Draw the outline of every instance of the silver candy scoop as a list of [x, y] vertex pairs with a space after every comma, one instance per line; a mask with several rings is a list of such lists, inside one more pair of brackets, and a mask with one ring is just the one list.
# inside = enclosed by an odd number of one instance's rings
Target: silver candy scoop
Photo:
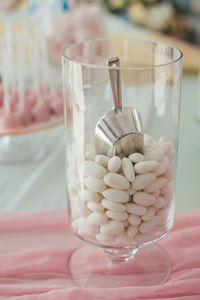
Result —
[[108, 67], [113, 67], [109, 69], [109, 76], [112, 92], [114, 103], [114, 108], [101, 118], [98, 122], [95, 129], [95, 146], [97, 154], [102, 154], [107, 155], [110, 157], [117, 155], [121, 157], [128, 156], [132, 153], [137, 152], [143, 153], [143, 130], [141, 118], [139, 112], [135, 108], [129, 107], [122, 107], [121, 86], [120, 72], [119, 65], [120, 67], [119, 57], [108, 59]]

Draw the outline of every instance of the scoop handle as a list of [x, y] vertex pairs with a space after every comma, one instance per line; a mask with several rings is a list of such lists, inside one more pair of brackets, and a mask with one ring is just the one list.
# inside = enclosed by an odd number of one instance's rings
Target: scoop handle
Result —
[[107, 61], [108, 65], [109, 68], [108, 68], [110, 83], [111, 86], [114, 103], [114, 109], [121, 109], [122, 107], [122, 103], [121, 86], [121, 82], [119, 66], [120, 68], [120, 62], [119, 57], [115, 57], [113, 58], [112, 58]]

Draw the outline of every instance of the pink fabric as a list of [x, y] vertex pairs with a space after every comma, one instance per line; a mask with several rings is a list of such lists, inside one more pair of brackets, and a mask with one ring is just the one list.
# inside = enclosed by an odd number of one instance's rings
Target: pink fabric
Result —
[[68, 265], [68, 261], [73, 250], [83, 243], [73, 236], [68, 228], [66, 211], [62, 210], [54, 210], [35, 213], [7, 213], [1, 214], [0, 221], [0, 299], [21, 299], [40, 300], [85, 299], [146, 299], [150, 300], [157, 299], [175, 299], [180, 300], [200, 299], [200, 211], [196, 211], [180, 213], [176, 214], [174, 228], [163, 240], [159, 242], [162, 247], [166, 249], [171, 259], [172, 265], [172, 272], [167, 282], [161, 286], [153, 287], [136, 287], [96, 289], [94, 288], [80, 288], [75, 284], [70, 276]]

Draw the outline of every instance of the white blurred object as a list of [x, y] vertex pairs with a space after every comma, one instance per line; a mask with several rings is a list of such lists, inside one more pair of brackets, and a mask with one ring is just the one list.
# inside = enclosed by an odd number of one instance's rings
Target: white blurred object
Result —
[[86, 4], [82, 5], [78, 5], [56, 17], [55, 20], [54, 31], [52, 35], [48, 39], [48, 48], [51, 59], [55, 64], [60, 64], [61, 60], [61, 53], [64, 47], [73, 43], [93, 39], [103, 37], [105, 37], [105, 33], [103, 23], [101, 17], [101, 10], [99, 6], [95, 4]]
[[147, 8], [141, 3], [134, 3], [134, 2], [129, 6], [128, 10], [128, 14], [130, 18], [131, 19], [137, 23], [140, 24], [144, 25], [149, 28], [155, 30], [162, 30], [160, 31], [167, 29], [174, 17], [175, 12], [173, 7], [169, 2], [165, 2], [156, 4], [151, 7]]

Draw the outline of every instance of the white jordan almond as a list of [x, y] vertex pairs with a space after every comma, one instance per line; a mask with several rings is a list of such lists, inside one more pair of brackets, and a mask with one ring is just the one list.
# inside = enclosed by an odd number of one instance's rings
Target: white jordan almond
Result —
[[116, 156], [114, 156], [110, 158], [108, 162], [108, 170], [111, 172], [118, 172], [121, 166], [121, 161], [120, 157]]
[[94, 211], [99, 212], [103, 212], [104, 210], [104, 208], [101, 203], [90, 201], [92, 202], [88, 202], [87, 205], [87, 206], [91, 211], [96, 212]]
[[106, 174], [106, 171], [104, 167], [93, 161], [88, 161], [90, 160], [86, 161], [85, 161], [83, 165], [84, 173], [85, 176], [90, 176], [94, 177], [101, 178]]
[[87, 189], [83, 189], [85, 190], [79, 192], [79, 196], [80, 196], [83, 202], [89, 202], [93, 201], [94, 202], [98, 202], [100, 199], [99, 195], [95, 192]]
[[169, 166], [169, 160], [167, 156], [163, 156], [163, 157], [158, 166], [154, 172], [155, 175], [158, 176], [159, 176], [166, 172]]
[[136, 190], [131, 187], [125, 191], [130, 195], [132, 195], [136, 193], [138, 191]]
[[162, 158], [164, 154], [162, 150], [157, 149], [153, 148], [146, 148], [148, 149], [144, 152], [144, 156], [145, 160], [152, 160], [161, 161]]
[[156, 208], [157, 210], [164, 207], [166, 203], [164, 198], [160, 196], [161, 197], [158, 197], [154, 205], [153, 204], [154, 208]]
[[124, 174], [128, 181], [133, 182], [134, 182], [135, 178], [135, 174], [134, 170], [133, 165], [130, 159], [126, 158], [123, 158], [122, 161], [122, 169]]
[[112, 244], [115, 243], [116, 240], [116, 236], [115, 235], [111, 236], [113, 235], [107, 235], [100, 233], [99, 232], [96, 236], [96, 239], [102, 243], [108, 244]]
[[127, 236], [130, 238], [132, 238], [137, 234], [138, 230], [138, 226], [130, 225], [129, 226], [127, 229]]
[[155, 171], [158, 167], [159, 165], [158, 161], [150, 160], [146, 161], [144, 161], [136, 163], [134, 167], [135, 172], [139, 174], [142, 174]]
[[126, 206], [126, 211], [137, 216], [141, 216], [146, 214], [147, 210], [146, 207], [141, 206], [133, 203], [128, 203], [124, 206]]
[[85, 155], [85, 159], [88, 160], [92, 160], [90, 161], [94, 160], [97, 154], [94, 152], [86, 152]]
[[101, 165], [106, 168], [108, 164], [109, 158], [107, 156], [103, 155], [97, 155], [95, 158], [95, 162], [99, 164], [100, 165]]
[[125, 203], [129, 201], [129, 194], [126, 192], [121, 190], [113, 189], [107, 189], [102, 192], [102, 193], [105, 198], [112, 201], [121, 203]]
[[141, 222], [141, 218], [139, 216], [131, 214], [129, 214], [128, 219], [129, 223], [132, 225], [136, 226], [140, 224]]
[[134, 163], [136, 163], [140, 162], [144, 160], [144, 155], [140, 153], [133, 153], [129, 155], [129, 159]]
[[154, 182], [143, 190], [148, 193], [152, 193], [164, 187], [168, 182], [166, 178], [164, 177], [157, 177], [156, 181]]
[[152, 219], [155, 214], [156, 210], [154, 207], [148, 207], [147, 210], [146, 214], [142, 216], [141, 215], [141, 219], [144, 221], [147, 221], [151, 219]]
[[106, 189], [106, 185], [102, 179], [97, 178], [89, 176], [87, 177], [86, 177], [84, 181], [87, 188], [91, 190], [92, 191], [96, 192], [101, 193]]
[[108, 221], [105, 225], [104, 223], [100, 228], [100, 232], [103, 234], [108, 235], [115, 235], [120, 233], [124, 230], [124, 226], [123, 222], [114, 220], [112, 220]]
[[87, 218], [87, 223], [91, 225], [100, 225], [104, 224], [108, 221], [108, 217], [104, 214], [106, 213], [100, 212], [94, 212], [90, 214]]
[[129, 188], [130, 186], [130, 184], [128, 180], [123, 176], [119, 174], [115, 173], [107, 173], [104, 177], [104, 182], [109, 186], [113, 188], [121, 190], [125, 190]]
[[161, 220], [159, 216], [154, 216], [151, 220], [147, 221], [143, 221], [141, 225], [139, 227], [139, 231], [144, 234], [152, 232], [156, 226], [160, 223]]
[[136, 176], [135, 180], [132, 184], [132, 187], [137, 190], [141, 190], [147, 187], [153, 183], [154, 181], [155, 183], [156, 178], [155, 174], [151, 173], [146, 173], [144, 174], [140, 174]]
[[122, 221], [126, 220], [128, 218], [128, 214], [125, 212], [120, 212], [109, 210], [107, 210], [106, 213], [106, 215], [110, 218], [115, 220]]
[[105, 207], [107, 209], [114, 211], [122, 212], [126, 210], [126, 208], [124, 204], [118, 203], [117, 202], [106, 199], [103, 199], [101, 203], [102, 203], [103, 207]]
[[156, 201], [156, 199], [151, 195], [147, 193], [140, 191], [136, 193], [135, 193], [133, 197], [133, 200], [136, 204], [147, 207], [148, 206], [149, 206], [155, 203]]

